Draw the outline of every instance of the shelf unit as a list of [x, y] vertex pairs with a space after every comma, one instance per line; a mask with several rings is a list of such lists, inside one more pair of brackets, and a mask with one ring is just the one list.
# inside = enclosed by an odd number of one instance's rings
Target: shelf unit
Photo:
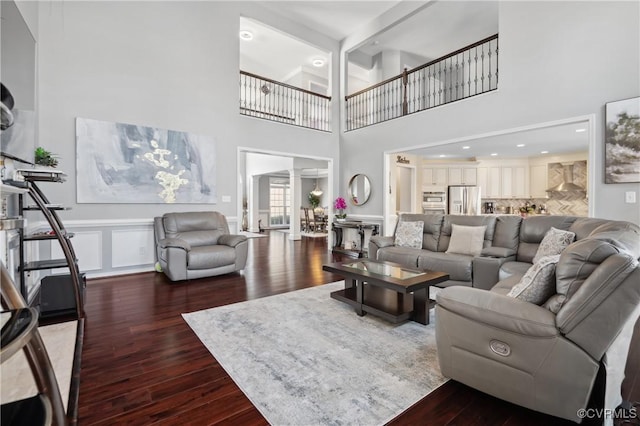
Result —
[[[60, 183], [65, 182], [65, 173], [55, 170], [22, 169], [17, 171], [24, 180], [23, 185], [27, 192], [18, 194], [18, 212], [22, 217], [25, 211], [40, 211], [47, 221], [52, 230], [47, 233], [26, 235], [22, 229], [19, 233], [20, 255], [19, 267], [21, 294], [30, 306], [37, 304], [39, 299], [36, 295], [41, 293], [39, 288], [30, 292], [26, 285], [26, 279], [28, 271], [46, 270], [62, 268], [69, 268], [68, 278], [69, 282], [61, 291], [72, 292], [72, 297], [75, 302], [73, 309], [73, 315], [77, 320], [84, 317], [84, 278], [79, 270], [78, 261], [71, 240], [73, 233], [68, 233], [56, 212], [69, 210], [58, 204], [51, 204], [37, 184], [41, 182]], [[64, 258], [33, 261], [26, 260], [25, 242], [47, 240], [57, 240], [64, 254]], [[41, 317], [56, 316], [55, 312], [42, 311]], [[66, 315], [70, 313], [68, 309], [62, 309], [60, 313]], [[26, 195], [36, 204], [27, 204]], [[41, 306], [47, 306], [47, 301], [40, 300]]]

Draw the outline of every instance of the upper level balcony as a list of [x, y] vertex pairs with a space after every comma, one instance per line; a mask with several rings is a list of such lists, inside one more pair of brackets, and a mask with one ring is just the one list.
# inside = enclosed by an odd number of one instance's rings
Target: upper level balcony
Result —
[[403, 73], [352, 94], [345, 97], [346, 107], [346, 130], [350, 131], [464, 99], [498, 89], [498, 34], [491, 36], [410, 70], [405, 69]]
[[329, 132], [331, 131], [331, 97], [297, 87], [244, 71], [240, 71], [240, 83], [239, 87], [240, 113], [245, 115], [297, 126]]
[[[498, 86], [498, 33], [434, 60], [376, 84], [345, 97], [346, 107], [346, 131], [350, 131], [496, 90]], [[331, 132], [331, 97], [244, 71], [240, 71], [239, 90], [239, 109], [241, 114], [268, 120], [327, 132]]]

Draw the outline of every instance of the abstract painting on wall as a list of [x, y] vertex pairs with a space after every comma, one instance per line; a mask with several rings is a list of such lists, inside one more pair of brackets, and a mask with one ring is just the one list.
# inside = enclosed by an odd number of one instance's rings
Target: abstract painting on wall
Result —
[[178, 131], [168, 130], [138, 125], [76, 118], [77, 203], [216, 203], [216, 152], [214, 138]]
[[605, 113], [606, 117], [605, 140], [605, 183], [627, 183], [640, 182], [640, 97], [607, 103]]

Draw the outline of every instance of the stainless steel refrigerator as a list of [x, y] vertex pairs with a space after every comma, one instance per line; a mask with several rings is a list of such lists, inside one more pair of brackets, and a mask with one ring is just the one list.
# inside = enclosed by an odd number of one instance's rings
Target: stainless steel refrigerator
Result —
[[448, 213], [458, 215], [476, 215], [481, 214], [481, 188], [477, 186], [454, 185], [448, 187]]

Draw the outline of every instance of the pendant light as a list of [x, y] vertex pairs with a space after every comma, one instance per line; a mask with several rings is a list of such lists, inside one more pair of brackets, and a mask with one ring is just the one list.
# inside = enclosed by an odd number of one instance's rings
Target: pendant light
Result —
[[318, 180], [319, 174], [318, 169], [316, 169], [317, 174], [315, 188], [310, 192], [315, 196], [320, 197], [323, 193], [323, 191], [319, 188], [318, 184]]

